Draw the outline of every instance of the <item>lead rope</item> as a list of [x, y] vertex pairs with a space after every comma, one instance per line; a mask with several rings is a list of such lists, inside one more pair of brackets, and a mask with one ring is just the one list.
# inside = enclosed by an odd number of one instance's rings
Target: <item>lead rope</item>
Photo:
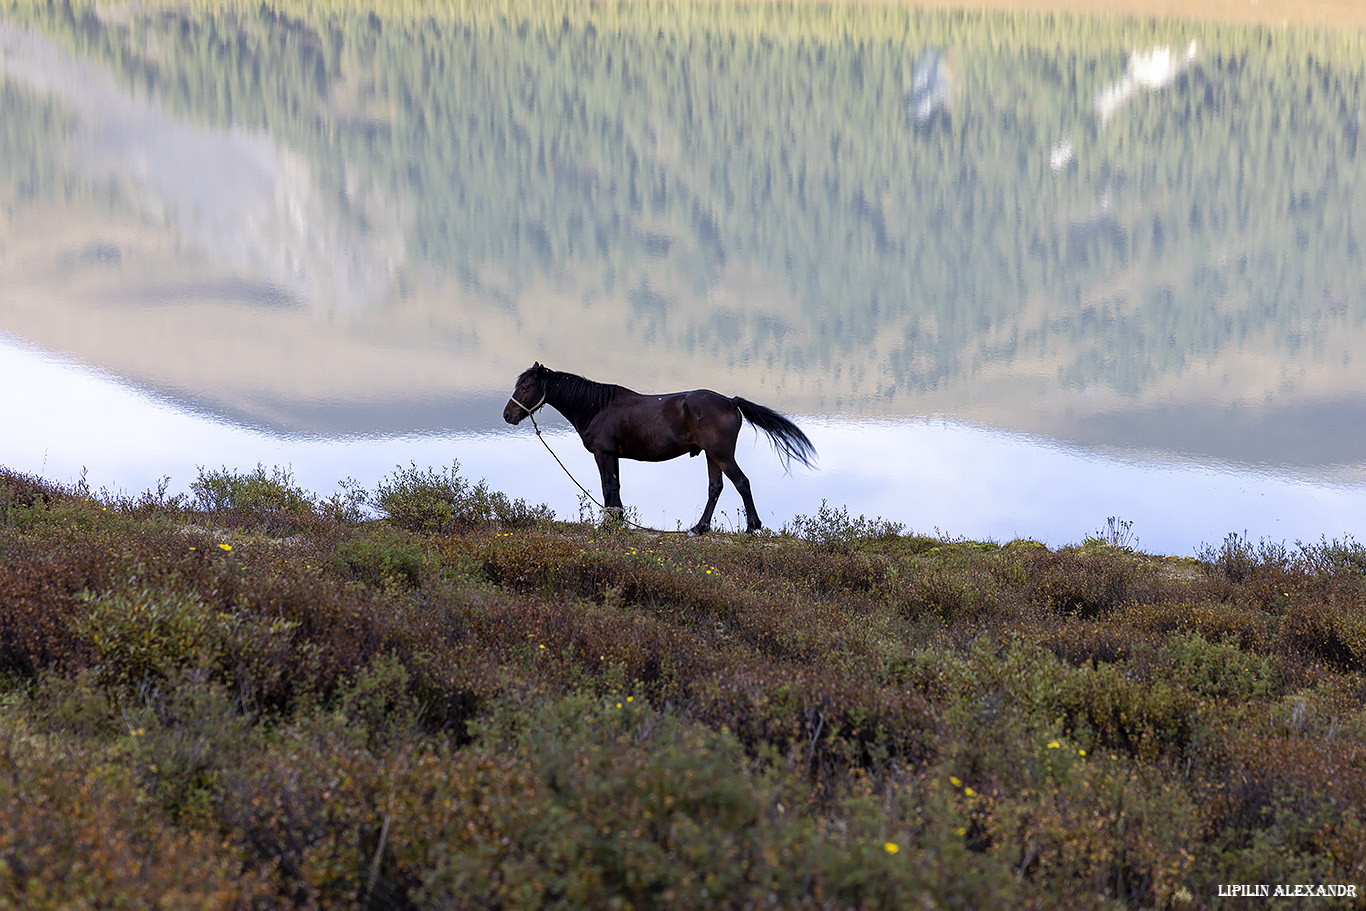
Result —
[[[542, 400], [533, 407], [529, 408], [520, 402], [515, 397], [510, 400], [526, 411], [538, 438], [566, 474], [591, 502], [605, 513], [610, 509], [597, 500], [588, 489], [577, 480], [550, 446], [544, 437], [534, 416], [535, 411], [545, 404], [546, 398], [544, 394]], [[618, 516], [618, 520], [641, 530], [658, 534], [682, 534], [687, 532], [680, 530], [664, 530], [642, 525], [626, 517], [623, 510]]]

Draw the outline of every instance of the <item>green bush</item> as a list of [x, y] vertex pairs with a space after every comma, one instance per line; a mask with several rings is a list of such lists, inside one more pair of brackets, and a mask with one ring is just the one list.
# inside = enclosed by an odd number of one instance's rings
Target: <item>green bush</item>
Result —
[[0, 876], [0, 908], [51, 911], [75, 908], [194, 908], [208, 911], [271, 907], [264, 880], [242, 870], [238, 855], [214, 830], [179, 827], [159, 811], [162, 805], [148, 801], [133, 771], [117, 760], [117, 752], [108, 751], [97, 761], [8, 712], [0, 713]]
[[1288, 640], [1296, 652], [1314, 656], [1331, 666], [1349, 672], [1366, 671], [1366, 616], [1358, 599], [1350, 598], [1341, 603], [1319, 602], [1298, 607], [1286, 621], [1285, 629]]
[[201, 466], [198, 477], [191, 485], [195, 503], [202, 510], [212, 513], [239, 511], [266, 515], [310, 513], [314, 511], [313, 498], [294, 483], [291, 472], [276, 466], [269, 475], [260, 464], [253, 472], [241, 473], [225, 468], [218, 471], [205, 471]]
[[99, 675], [104, 682], [120, 686], [139, 685], [149, 678], [163, 678], [178, 668], [211, 666], [216, 662], [222, 639], [220, 632], [221, 621], [216, 611], [192, 592], [137, 588], [127, 591], [110, 591], [98, 594], [87, 593], [81, 597], [86, 609], [75, 630], [91, 645]]
[[1284, 545], [1266, 541], [1254, 545], [1245, 535], [1230, 532], [1218, 549], [1207, 544], [1198, 551], [1197, 556], [1208, 572], [1234, 583], [1242, 583], [1251, 579], [1259, 571], [1288, 569], [1291, 563], [1291, 557]]
[[[476, 741], [457, 755], [425, 759], [400, 789], [401, 808], [436, 807], [437, 831], [425, 833], [405, 824], [393, 833], [393, 877], [415, 883], [411, 894], [418, 906], [464, 908], [753, 908], [901, 908], [930, 894], [946, 905], [985, 906], [1009, 897], [1009, 876], [1002, 867], [973, 858], [936, 811], [934, 826], [890, 825], [877, 802], [849, 796], [836, 809], [839, 824], [823, 828], [797, 809], [801, 793], [788, 791], [774, 772], [754, 767], [737, 739], [637, 700], [568, 698], [547, 701], [529, 712], [523, 704], [508, 702], [477, 728]], [[940, 866], [940, 837], [949, 842], [953, 865]], [[396, 821], [414, 817], [411, 811], [394, 813]]]
[[361, 484], [353, 479], [347, 479], [339, 483], [339, 490], [328, 498], [319, 501], [317, 505], [318, 512], [327, 520], [338, 524], [347, 525], [359, 524], [367, 517], [370, 495]]
[[[396, 754], [376, 753], [356, 741], [346, 722], [319, 713], [276, 733], [269, 748], [248, 753], [222, 781], [220, 792], [221, 818], [247, 877], [260, 877], [271, 883], [277, 907], [330, 909], [405, 906], [400, 902], [369, 902], [383, 896], [375, 887], [388, 885], [372, 874], [375, 860], [391, 850], [384, 835], [386, 813], [396, 807], [394, 788], [400, 771], [408, 764], [411, 750]], [[417, 819], [430, 815], [424, 808]]]
[[417, 588], [421, 584], [425, 560], [423, 549], [401, 531], [381, 527], [368, 534], [347, 540], [337, 547], [337, 555], [355, 578], [367, 585], [382, 589], [404, 590]]
[[1229, 700], [1239, 704], [1256, 699], [1267, 699], [1279, 696], [1279, 688], [1272, 662], [1265, 656], [1245, 651], [1236, 644], [1228, 641], [1211, 642], [1197, 632], [1191, 635], [1173, 634], [1162, 651], [1156, 672], [1188, 691], [1207, 697]]
[[69, 496], [68, 492], [60, 487], [35, 476], [0, 467], [0, 524], [8, 524], [11, 510], [17, 507], [31, 507], [36, 504], [45, 505], [54, 499]]
[[1123, 548], [1106, 545], [1108, 552], [1099, 550], [1094, 546], [1082, 549], [1064, 549], [1057, 552], [1031, 551], [1018, 556], [1034, 602], [1054, 613], [1086, 619], [1102, 616], [1136, 599], [1152, 600], [1160, 589], [1156, 571], [1151, 562], [1140, 559]]
[[262, 736], [251, 717], [242, 713], [239, 702], [227, 688], [199, 672], [177, 672], [170, 677], [141, 687], [136, 695], [124, 694], [119, 716], [127, 731], [129, 762], [145, 792], [161, 805], [169, 818], [183, 825], [210, 827], [219, 816], [219, 803], [225, 780], [233, 775], [249, 754], [262, 748]]
[[964, 560], [952, 555], [941, 555], [928, 561], [921, 571], [904, 576], [898, 585], [889, 591], [892, 602], [903, 615], [910, 619], [928, 616], [944, 622], [957, 622], [989, 614], [1000, 607], [1000, 588], [996, 576], [978, 561]]
[[899, 537], [904, 528], [903, 524], [880, 519], [869, 519], [862, 515], [855, 518], [850, 517], [847, 507], [832, 508], [823, 499], [816, 516], [797, 515], [783, 528], [783, 532], [810, 542], [818, 549], [828, 551], [848, 550], [863, 539], [880, 540]]
[[1344, 540], [1329, 540], [1325, 538], [1317, 545], [1300, 545], [1304, 560], [1313, 570], [1327, 574], [1366, 574], [1366, 546], [1350, 537]]
[[285, 669], [277, 653], [289, 647], [298, 622], [245, 610], [224, 611], [205, 602], [198, 594], [175, 587], [139, 587], [82, 595], [83, 612], [76, 621], [75, 632], [90, 646], [98, 678], [107, 685], [128, 688], [164, 680], [181, 670], [204, 670], [228, 683], [249, 688], [256, 694], [275, 690]]
[[399, 467], [394, 475], [380, 480], [370, 503], [398, 527], [414, 532], [441, 533], [475, 526], [488, 521], [496, 521], [512, 527], [526, 527], [551, 520], [554, 514], [545, 504], [532, 508], [523, 499], [511, 500], [500, 492], [490, 490], [484, 480], [473, 486], [459, 475], [459, 462], [453, 462], [451, 467], [439, 472], [432, 468], [418, 469], [414, 462], [406, 469]]
[[61, 528], [88, 528], [120, 519], [120, 510], [93, 498], [83, 476], [77, 483], [69, 486], [46, 481], [40, 478], [0, 469], [0, 529], [7, 528], [25, 531], [41, 526]]
[[[501, 781], [489, 777], [489, 800], [467, 808], [463, 828], [476, 834], [449, 833], [453, 842], [434, 859], [418, 893], [419, 905], [476, 907], [502, 899], [505, 907], [627, 907], [648, 908], [737, 906], [741, 896], [761, 883], [750, 881], [764, 864], [761, 846], [772, 816], [772, 783], [746, 774], [742, 751], [734, 740], [653, 712], [646, 704], [568, 698], [528, 715], [514, 703], [479, 727], [475, 750], [489, 756], [512, 755], [521, 766]], [[515, 851], [491, 836], [505, 831], [518, 840]]]

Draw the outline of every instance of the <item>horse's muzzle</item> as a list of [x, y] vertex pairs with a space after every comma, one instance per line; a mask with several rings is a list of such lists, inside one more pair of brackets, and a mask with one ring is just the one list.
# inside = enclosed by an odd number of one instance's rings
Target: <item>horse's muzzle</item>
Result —
[[516, 426], [522, 420], [526, 413], [525, 409], [514, 405], [510, 402], [503, 412], [503, 417], [506, 423]]

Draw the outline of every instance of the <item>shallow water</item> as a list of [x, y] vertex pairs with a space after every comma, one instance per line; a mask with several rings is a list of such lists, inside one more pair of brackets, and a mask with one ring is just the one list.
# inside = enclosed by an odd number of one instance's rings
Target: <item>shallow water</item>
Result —
[[[1120, 519], [1144, 549], [1184, 555], [1235, 532], [1287, 542], [1363, 534], [1366, 377], [1356, 355], [1366, 330], [1358, 144], [1366, 59], [1361, 32], [867, 7], [592, 7], [563, 20], [516, 1], [488, 14], [473, 6], [418, 25], [395, 18], [294, 20], [258, 12], [72, 15], [41, 9], [0, 20], [0, 377], [16, 394], [0, 402], [0, 465], [132, 494], [167, 476], [184, 491], [199, 468], [287, 465], [303, 486], [326, 495], [345, 477], [371, 484], [400, 465], [461, 465], [465, 475], [574, 518], [580, 495], [528, 428], [506, 429], [499, 414], [514, 377], [532, 361], [653, 392], [704, 386], [769, 404], [795, 417], [817, 443], [819, 470], [785, 472], [766, 444], [744, 431], [742, 461], [770, 527], [830, 505], [947, 536], [1074, 543]], [[686, 458], [667, 465], [623, 465], [623, 496], [644, 521], [667, 529], [693, 523], [705, 498], [705, 468]], [[560, 420], [548, 419], [546, 436], [579, 480], [598, 494], [592, 462]], [[738, 498], [726, 490], [721, 524], [737, 525]]]

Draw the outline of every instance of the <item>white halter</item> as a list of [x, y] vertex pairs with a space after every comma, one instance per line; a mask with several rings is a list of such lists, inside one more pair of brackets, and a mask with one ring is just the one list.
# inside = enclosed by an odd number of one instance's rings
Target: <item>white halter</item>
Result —
[[510, 397], [510, 401], [525, 411], [528, 415], [532, 415], [546, 403], [547, 393], [543, 393], [541, 400], [534, 406], [528, 407], [516, 399], [515, 396]]

